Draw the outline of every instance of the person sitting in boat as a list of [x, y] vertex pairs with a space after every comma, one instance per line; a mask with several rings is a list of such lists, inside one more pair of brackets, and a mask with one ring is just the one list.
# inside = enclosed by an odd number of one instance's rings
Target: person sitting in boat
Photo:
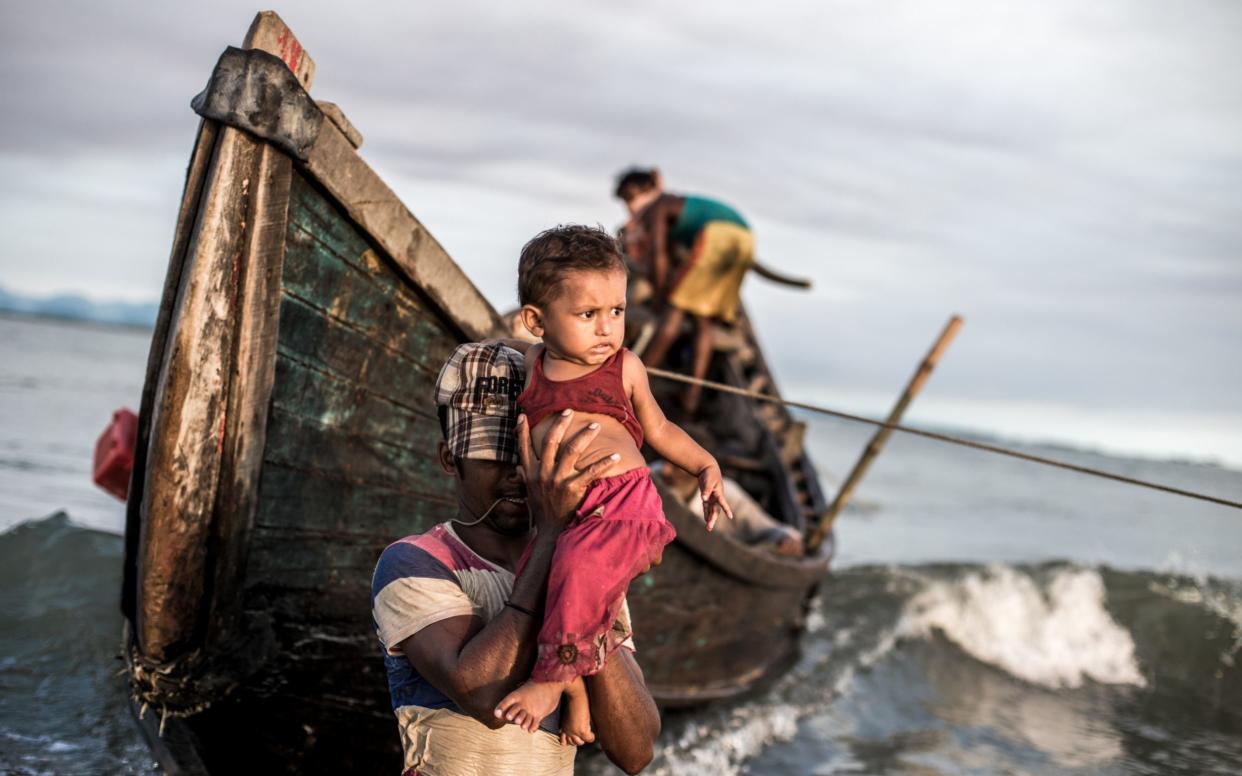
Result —
[[[734, 538], [739, 542], [769, 550], [778, 555], [797, 557], [804, 555], [804, 544], [801, 533], [795, 528], [776, 520], [737, 482], [731, 478], [723, 477], [723, 491], [733, 512], [733, 520], [722, 522], [717, 530], [724, 535]], [[697, 481], [678, 467], [659, 461], [651, 465], [652, 472], [664, 482], [674, 496], [684, 503], [692, 513], [702, 517], [702, 503], [698, 494]]]
[[[372, 615], [383, 653], [394, 712], [398, 720], [406, 776], [460, 776], [466, 774], [572, 774], [576, 748], [559, 738], [556, 714], [543, 721], [542, 730], [533, 737], [493, 716], [499, 700], [531, 674], [553, 550], [592, 481], [609, 473], [616, 463], [597, 439], [599, 427], [570, 428], [573, 416], [558, 417], [542, 440], [540, 458], [533, 454], [527, 425], [516, 428], [516, 396], [524, 381], [521, 354], [502, 346], [473, 344], [459, 346], [440, 372], [436, 385], [436, 402], [444, 438], [439, 447], [439, 464], [455, 481], [457, 515], [422, 534], [403, 538], [382, 551], [372, 581]], [[625, 772], [636, 773], [649, 764], [661, 721], [632, 654], [633, 642], [628, 639], [587, 682], [594, 733], [587, 729], [574, 743], [596, 739], [608, 757]], [[629, 633], [629, 610], [622, 601], [614, 630]]]
[[[618, 176], [614, 194], [625, 203], [631, 218], [625, 229], [627, 248], [649, 276], [655, 301], [664, 308], [655, 334], [641, 357], [646, 366], [659, 366], [680, 334], [685, 315], [689, 315], [694, 323], [693, 376], [702, 380], [706, 375], [712, 351], [713, 331], [717, 322], [733, 323], [740, 305], [740, 288], [746, 272], [754, 263], [754, 241], [748, 224], [735, 209], [717, 200], [691, 195], [665, 193], [658, 169], [630, 168]], [[683, 396], [683, 409], [690, 415], [698, 408], [702, 387], [690, 384]], [[689, 258], [674, 267], [674, 260], [681, 251], [689, 251]]]
[[644, 441], [667, 460], [693, 473], [697, 480], [708, 531], [720, 515], [731, 515], [716, 460], [681, 428], [668, 421], [652, 395], [643, 363], [622, 345], [628, 273], [617, 241], [602, 229], [571, 224], [547, 230], [529, 241], [520, 252], [518, 289], [523, 323], [542, 343], [507, 341], [525, 352], [526, 388], [517, 399], [537, 443], [550, 437], [559, 419], [573, 413], [572, 429], [593, 428], [600, 434], [586, 461], [609, 448], [621, 473], [594, 481], [568, 527], [560, 534], [552, 564], [536, 662], [529, 681], [506, 696], [496, 708], [496, 715], [531, 732], [567, 696], [562, 729], [580, 738], [590, 730], [590, 714], [582, 678], [600, 671], [612, 650], [630, 635], [612, 627], [630, 582], [661, 560], [663, 549], [676, 535], [663, 514], [662, 503], [640, 450]]

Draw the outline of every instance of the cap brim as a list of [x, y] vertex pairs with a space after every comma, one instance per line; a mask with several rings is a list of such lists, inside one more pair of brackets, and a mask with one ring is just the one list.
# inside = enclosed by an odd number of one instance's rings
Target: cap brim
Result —
[[518, 459], [515, 432], [515, 419], [511, 417], [464, 412], [450, 407], [447, 414], [448, 445], [451, 453], [456, 457], [477, 460], [490, 460], [516, 463]]

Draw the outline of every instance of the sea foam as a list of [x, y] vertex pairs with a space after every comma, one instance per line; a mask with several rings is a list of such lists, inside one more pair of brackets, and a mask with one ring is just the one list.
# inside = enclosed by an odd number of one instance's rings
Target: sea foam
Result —
[[938, 631], [968, 654], [1030, 683], [1051, 688], [1080, 687], [1086, 679], [1109, 684], [1147, 685], [1136, 660], [1134, 642], [1129, 632], [1119, 625], [1105, 608], [1105, 585], [1097, 571], [1071, 568], [1053, 571], [1046, 580], [1038, 581], [1028, 573], [998, 564], [951, 581], [934, 581], [909, 601], [897, 628], [901, 638], [925, 638]]

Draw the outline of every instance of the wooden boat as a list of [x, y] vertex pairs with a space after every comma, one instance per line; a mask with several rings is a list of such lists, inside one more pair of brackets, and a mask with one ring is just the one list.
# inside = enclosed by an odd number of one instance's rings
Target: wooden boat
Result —
[[[128, 505], [122, 605], [127, 624], [125, 650], [136, 715], [168, 772], [398, 772], [400, 751], [369, 607], [369, 580], [380, 550], [396, 538], [425, 530], [455, 511], [452, 483], [438, 469], [433, 455], [441, 435], [431, 398], [437, 371], [456, 344], [498, 333], [499, 317], [446, 252], [355, 152], [362, 139], [335, 106], [308, 101], [315, 64], [276, 14], [262, 13], [247, 33], [244, 50], [266, 52], [284, 61], [288, 89], [276, 79], [232, 83], [234, 96], [253, 99], [246, 130], [204, 118], [191, 156], [144, 386]], [[635, 584], [630, 594], [642, 664], [657, 700], [681, 705], [737, 695], [779, 672], [794, 654], [807, 602], [827, 568], [827, 558], [781, 559], [705, 532], [681, 505], [666, 497], [668, 513], [681, 535], [659, 568]], [[715, 397], [713, 428], [726, 468], [782, 519], [800, 526], [824, 507], [814, 473], [796, 441], [796, 425], [780, 408], [758, 411], [746, 399]], [[735, 384], [775, 390], [745, 320], [732, 347], [717, 354], [714, 374]], [[212, 76], [227, 81], [228, 63], [264, 61], [231, 49]]]

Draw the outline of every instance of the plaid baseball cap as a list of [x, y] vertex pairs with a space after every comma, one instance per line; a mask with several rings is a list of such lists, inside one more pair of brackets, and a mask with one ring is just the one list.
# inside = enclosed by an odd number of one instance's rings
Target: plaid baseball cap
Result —
[[436, 384], [435, 403], [445, 414], [446, 440], [452, 455], [462, 458], [517, 462], [517, 449], [515, 431], [518, 412], [517, 398], [524, 386], [524, 361], [521, 353], [502, 344], [467, 343], [457, 347], [440, 371]]

